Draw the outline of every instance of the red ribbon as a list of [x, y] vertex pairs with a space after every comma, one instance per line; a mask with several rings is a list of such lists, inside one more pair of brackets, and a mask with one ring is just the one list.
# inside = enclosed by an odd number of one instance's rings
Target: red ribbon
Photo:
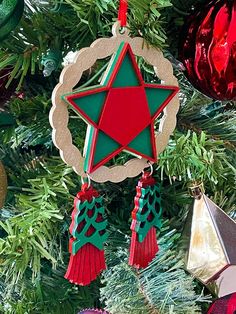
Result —
[[118, 15], [118, 20], [120, 21], [120, 25], [121, 27], [125, 27], [127, 23], [127, 16], [128, 4], [128, 0], [120, 0], [120, 5]]

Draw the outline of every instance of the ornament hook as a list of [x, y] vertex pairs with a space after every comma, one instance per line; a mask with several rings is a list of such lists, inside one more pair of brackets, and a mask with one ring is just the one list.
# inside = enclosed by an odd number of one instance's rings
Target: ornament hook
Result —
[[189, 186], [191, 196], [194, 198], [199, 200], [205, 192], [204, 186], [202, 182], [198, 184], [197, 183], [191, 186]]
[[124, 26], [121, 26], [119, 21], [118, 21], [116, 22], [115, 22], [112, 28], [112, 32], [114, 36], [129, 36], [129, 32], [128, 25]]
[[[151, 162], [149, 161], [148, 160], [148, 164], [150, 168], [150, 172], [148, 176], [148, 177], [152, 176], [154, 169], [153, 171], [153, 166]], [[144, 174], [145, 172], [143, 169], [142, 173]]]
[[[88, 173], [86, 173], [88, 186], [87, 187], [88, 190], [91, 186], [91, 178]], [[86, 183], [83, 177], [81, 175], [81, 181], [83, 185]]]

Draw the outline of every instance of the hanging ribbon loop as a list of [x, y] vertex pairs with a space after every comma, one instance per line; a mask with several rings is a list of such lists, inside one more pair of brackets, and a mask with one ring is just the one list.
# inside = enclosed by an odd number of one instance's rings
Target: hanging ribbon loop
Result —
[[120, 0], [120, 3], [118, 15], [118, 19], [120, 22], [120, 26], [122, 27], [126, 27], [127, 21], [127, 16], [128, 4], [128, 0]]

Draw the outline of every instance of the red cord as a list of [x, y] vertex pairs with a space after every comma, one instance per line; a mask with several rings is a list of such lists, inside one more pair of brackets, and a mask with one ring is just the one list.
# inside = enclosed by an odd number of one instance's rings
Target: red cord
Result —
[[120, 0], [120, 5], [118, 15], [118, 20], [120, 21], [120, 25], [121, 27], [125, 27], [127, 23], [127, 16], [128, 4], [128, 0]]

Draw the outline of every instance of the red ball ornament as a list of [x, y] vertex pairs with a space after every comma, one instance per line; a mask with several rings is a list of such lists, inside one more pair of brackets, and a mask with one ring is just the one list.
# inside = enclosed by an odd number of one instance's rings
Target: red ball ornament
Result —
[[208, 314], [235, 314], [236, 312], [236, 293], [234, 293], [225, 296], [221, 298], [216, 300], [211, 306], [207, 313]]
[[210, 2], [198, 11], [191, 15], [185, 25], [184, 30], [183, 39], [180, 50], [180, 58], [186, 68], [187, 76], [190, 81], [198, 90], [214, 99], [223, 100], [236, 100], [236, 0], [217, 0]]

